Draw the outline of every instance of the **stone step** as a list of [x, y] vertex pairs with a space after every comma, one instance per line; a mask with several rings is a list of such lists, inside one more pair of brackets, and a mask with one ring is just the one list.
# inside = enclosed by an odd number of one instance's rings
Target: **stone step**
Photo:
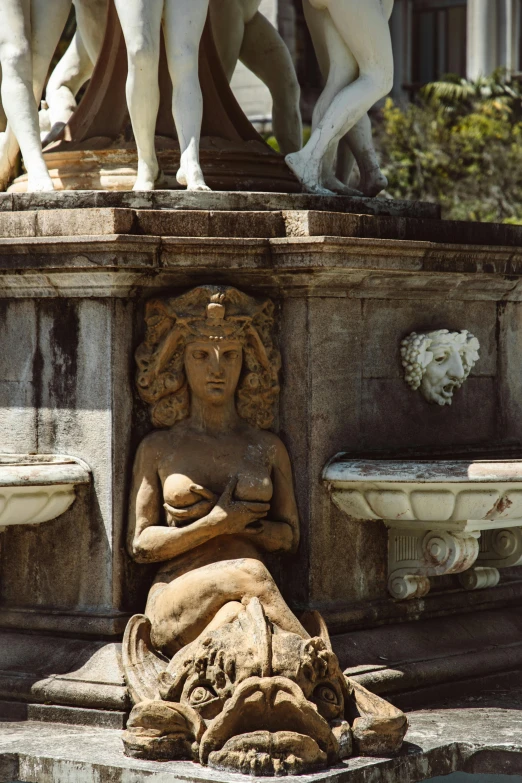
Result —
[[235, 238], [296, 238], [324, 236], [395, 240], [423, 241], [444, 244], [521, 247], [522, 243], [522, 226], [455, 221], [445, 221], [423, 218], [369, 215], [311, 210], [239, 211], [221, 210], [157, 210], [103, 207], [95, 208], [33, 210], [16, 212], [0, 212], [0, 238], [64, 237], [132, 235], [163, 237]]

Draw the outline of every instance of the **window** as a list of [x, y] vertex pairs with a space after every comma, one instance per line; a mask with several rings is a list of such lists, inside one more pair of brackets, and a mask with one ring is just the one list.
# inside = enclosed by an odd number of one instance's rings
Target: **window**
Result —
[[445, 74], [451, 73], [466, 76], [466, 2], [442, 2], [435, 0], [414, 3], [412, 11], [412, 70], [411, 79], [413, 88], [438, 79]]

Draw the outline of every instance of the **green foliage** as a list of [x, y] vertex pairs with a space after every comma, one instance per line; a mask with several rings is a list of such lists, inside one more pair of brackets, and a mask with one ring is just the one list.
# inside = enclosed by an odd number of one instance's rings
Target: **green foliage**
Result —
[[379, 148], [384, 171], [390, 182], [388, 193], [393, 197], [441, 202], [444, 217], [454, 219], [522, 223], [522, 93], [518, 82], [510, 82], [501, 70], [489, 78], [471, 82], [455, 77], [448, 77], [424, 88], [417, 102], [402, 109], [388, 99], [376, 127], [376, 141]]

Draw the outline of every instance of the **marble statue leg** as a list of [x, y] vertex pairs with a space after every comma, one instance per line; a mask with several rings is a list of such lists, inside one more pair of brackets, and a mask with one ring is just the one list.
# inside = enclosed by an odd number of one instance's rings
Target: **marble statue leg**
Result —
[[[372, 197], [377, 195], [388, 186], [388, 181], [384, 174], [382, 173], [373, 142], [371, 122], [368, 115], [364, 115], [341, 141], [338, 156], [338, 167], [337, 174], [342, 182], [349, 183], [355, 157], [359, 169], [360, 179], [358, 186], [364, 195]], [[383, 11], [388, 22], [394, 8], [394, 0], [381, 0]]]
[[365, 196], [376, 196], [387, 187], [388, 181], [381, 170], [373, 142], [371, 122], [369, 117], [366, 113], [341, 141], [341, 144], [346, 138], [349, 146], [352, 150], [359, 169], [360, 179], [358, 186]]
[[[387, 17], [380, 0], [356, 0], [348, 5], [339, 0], [329, 0], [319, 11], [316, 22], [322, 25], [324, 36], [329, 45], [330, 68], [324, 95], [320, 98], [317, 113], [322, 116], [304, 150], [286, 157], [288, 165], [308, 190], [319, 193], [327, 191], [321, 183], [325, 160], [328, 153], [332, 157], [331, 145], [337, 145], [341, 138], [353, 128], [375, 102], [381, 98], [391, 89], [393, 78], [393, 57]], [[350, 54], [355, 59], [359, 67], [359, 76], [351, 82]], [[330, 103], [329, 98], [334, 92], [335, 96]], [[310, 0], [305, 0], [306, 7]]]
[[220, 60], [228, 80], [230, 83], [238, 62], [245, 32], [245, 17], [243, 0], [210, 0], [209, 9], [213, 36]]
[[79, 91], [90, 78], [102, 47], [105, 30], [103, 21], [106, 17], [108, 0], [76, 0], [75, 5], [77, 24], [77, 29], [67, 50], [50, 76], [46, 89], [46, 101], [48, 105], [49, 120], [52, 132], [45, 138], [44, 143], [49, 143], [59, 134], [77, 108], [76, 97]]
[[47, 0], [4, 0], [5, 23], [0, 30], [0, 61], [2, 65], [2, 101], [8, 122], [8, 126], [0, 141], [0, 188], [4, 189], [11, 177], [19, 149], [21, 149], [28, 174], [28, 191], [45, 191], [54, 189], [42, 154], [37, 107], [51, 59], [66, 21], [72, 0], [54, 0], [51, 14]]
[[[316, 8], [306, 1], [304, 7], [306, 21], [310, 32], [321, 72], [325, 81], [325, 86], [314, 108], [312, 119], [312, 133], [316, 129], [342, 86], [352, 83], [358, 76], [358, 64], [348, 49], [344, 45], [335, 27], [325, 23], [326, 10]], [[337, 160], [339, 156], [339, 145], [332, 144], [324, 158], [322, 167], [321, 184], [327, 191], [347, 195], [361, 195], [361, 191], [349, 187], [348, 183], [355, 159], [355, 153], [346, 135], [340, 143], [346, 162], [345, 176], [337, 177], [335, 169]], [[343, 56], [343, 64], [337, 61], [335, 67], [336, 71], [341, 72], [345, 81], [340, 88], [334, 76], [335, 72], [331, 66], [330, 52], [334, 50], [341, 52]]]
[[114, 0], [126, 42], [128, 57], [128, 74], [126, 90], [127, 101], [138, 152], [138, 174], [133, 190], [153, 190], [159, 171], [154, 142], [155, 130], [160, 99], [158, 77], [161, 25], [163, 10], [163, 0]]
[[44, 146], [54, 140], [61, 132], [77, 108], [76, 95], [86, 81], [90, 78], [93, 68], [92, 63], [85, 47], [81, 33], [77, 30], [68, 48], [52, 73], [47, 84], [45, 99], [48, 107], [47, 111], [48, 121], [51, 129], [49, 133], [43, 135], [42, 142]]
[[281, 150], [285, 155], [302, 147], [302, 126], [300, 110], [300, 89], [295, 69], [288, 48], [274, 26], [260, 12], [248, 13], [246, 0], [211, 0], [210, 7], [213, 34], [220, 58], [229, 82], [232, 78], [238, 59], [267, 86], [271, 94], [273, 102], [273, 129]]
[[[1, 96], [1, 89], [0, 91], [0, 133], [5, 132], [7, 125], [7, 118], [3, 106]], [[2, 79], [2, 70], [0, 64], [0, 86]]]
[[203, 102], [198, 71], [199, 46], [208, 11], [208, 0], [165, 0], [163, 23], [168, 64], [173, 87], [172, 109], [180, 146], [181, 157], [177, 180], [189, 190], [210, 190], [205, 183], [199, 160], [199, 150], [203, 110]]
[[289, 50], [278, 32], [259, 11], [245, 27], [245, 33], [240, 58], [244, 65], [263, 81], [270, 91], [273, 102], [272, 116], [273, 120], [273, 131], [283, 155], [299, 150], [302, 145], [302, 125], [300, 109], [300, 87]]

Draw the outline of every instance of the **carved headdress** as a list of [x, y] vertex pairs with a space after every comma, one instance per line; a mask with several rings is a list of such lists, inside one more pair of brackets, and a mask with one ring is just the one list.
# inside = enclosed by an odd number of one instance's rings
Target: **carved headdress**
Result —
[[237, 412], [253, 426], [269, 428], [273, 421], [275, 404], [279, 393], [278, 374], [280, 366], [280, 355], [273, 342], [274, 306], [270, 300], [253, 298], [232, 287], [220, 286], [200, 286], [176, 298], [156, 299], [147, 302], [145, 318], [146, 326], [145, 340], [136, 351], [138, 391], [142, 399], [152, 406], [152, 421], [157, 426], [170, 426], [189, 415], [189, 391], [184, 370], [184, 349], [188, 342], [201, 339], [212, 341], [231, 339], [241, 340], [244, 350], [243, 368], [236, 395]]

